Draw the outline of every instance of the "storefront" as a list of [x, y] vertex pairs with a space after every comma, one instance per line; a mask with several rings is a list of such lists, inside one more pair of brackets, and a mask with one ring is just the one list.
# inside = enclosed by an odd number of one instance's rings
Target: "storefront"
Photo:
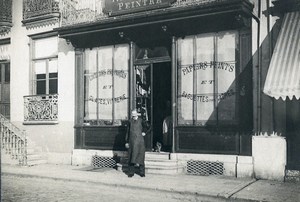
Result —
[[71, 42], [76, 49], [75, 64], [76, 68], [75, 133], [75, 149], [118, 150], [124, 150], [126, 126], [131, 110], [137, 108], [147, 122], [152, 131], [146, 136], [146, 146], [148, 151], [152, 151], [158, 141], [163, 144], [162, 150], [177, 153], [197, 153], [251, 155], [251, 138], [253, 127], [252, 106], [251, 19], [252, 5], [247, 1], [215, 1], [175, 2], [159, 1], [113, 1], [105, 5], [106, 17], [96, 22], [76, 25], [64, 26], [58, 29], [59, 35]]

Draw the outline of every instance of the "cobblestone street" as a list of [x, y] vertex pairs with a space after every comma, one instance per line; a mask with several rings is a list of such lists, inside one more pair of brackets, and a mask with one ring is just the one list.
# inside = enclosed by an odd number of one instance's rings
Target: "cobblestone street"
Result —
[[99, 201], [103, 202], [108, 201], [110, 202], [121, 201], [145, 202], [150, 201], [162, 201], [166, 202], [171, 201], [177, 202], [182, 201], [196, 202], [197, 201], [222, 201], [224, 200], [213, 198], [208, 198], [197, 196], [186, 195], [182, 194], [166, 192], [141, 190], [142, 189], [136, 190], [124, 187], [106, 186], [94, 183], [85, 182], [87, 183], [79, 182], [58, 180], [41, 178], [33, 178], [2, 175], [2, 186], [1, 197], [3, 202], [13, 202], [36, 201], [46, 202], [63, 201], [73, 201], [71, 202], [80, 201]]

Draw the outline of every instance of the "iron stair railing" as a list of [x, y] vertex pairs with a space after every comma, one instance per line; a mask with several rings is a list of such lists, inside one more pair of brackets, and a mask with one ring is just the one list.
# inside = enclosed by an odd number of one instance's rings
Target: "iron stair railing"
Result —
[[13, 124], [1, 114], [0, 115], [0, 123], [1, 143], [1, 149], [5, 151], [7, 154], [11, 155], [12, 159], [15, 159], [19, 161], [19, 165], [23, 165], [23, 166], [27, 165], [27, 141], [26, 132], [21, 130], [16, 126]]

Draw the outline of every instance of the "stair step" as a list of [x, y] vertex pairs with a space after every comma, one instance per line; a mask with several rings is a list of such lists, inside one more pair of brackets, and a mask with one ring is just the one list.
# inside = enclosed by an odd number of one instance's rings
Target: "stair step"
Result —
[[47, 164], [47, 160], [43, 159], [38, 159], [36, 160], [27, 160], [27, 165], [30, 166], [38, 165], [43, 164]]
[[19, 165], [19, 160], [17, 159], [13, 159], [10, 154], [6, 154], [6, 153], [2, 151], [1, 154], [1, 164], [14, 165]]
[[146, 160], [145, 163], [146, 166], [158, 166], [165, 167], [178, 166], [178, 162], [175, 160], [159, 160], [161, 161], [155, 160]]
[[[145, 161], [145, 171], [146, 173], [159, 174], [177, 174], [184, 173], [185, 169], [186, 168], [182, 165], [177, 165], [179, 164], [175, 161], [169, 161], [171, 162], [165, 161], [150, 161], [150, 165], [148, 161]], [[128, 166], [126, 163], [122, 164], [123, 163], [117, 163], [117, 170], [120, 171], [126, 172], [128, 170]]]
[[145, 157], [146, 160], [154, 159], [163, 160], [161, 159], [168, 160], [170, 159], [170, 153], [168, 152], [146, 152]]
[[164, 174], [171, 175], [180, 174], [184, 173], [184, 168], [182, 167], [175, 168], [171, 169], [172, 168], [168, 169], [162, 169], [156, 168], [158, 169], [152, 168], [147, 168], [146, 166], [145, 171], [146, 173], [157, 174]]
[[40, 159], [45, 160], [45, 157], [39, 154], [29, 154], [31, 155], [27, 155], [27, 161], [34, 160], [42, 160]]

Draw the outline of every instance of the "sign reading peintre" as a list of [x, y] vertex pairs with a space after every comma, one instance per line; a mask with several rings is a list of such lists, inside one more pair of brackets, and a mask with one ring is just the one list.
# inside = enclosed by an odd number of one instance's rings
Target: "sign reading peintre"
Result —
[[176, 0], [105, 0], [105, 5], [104, 12], [108, 13], [111, 16], [113, 16], [125, 14], [137, 12], [151, 10], [159, 8], [168, 7]]

